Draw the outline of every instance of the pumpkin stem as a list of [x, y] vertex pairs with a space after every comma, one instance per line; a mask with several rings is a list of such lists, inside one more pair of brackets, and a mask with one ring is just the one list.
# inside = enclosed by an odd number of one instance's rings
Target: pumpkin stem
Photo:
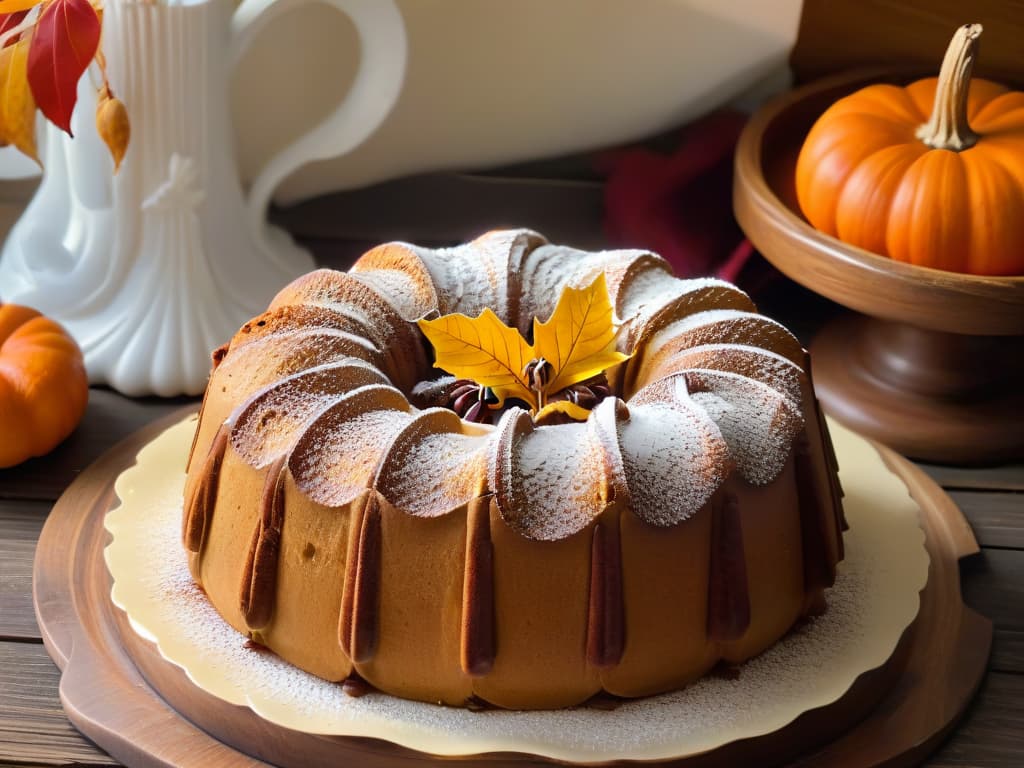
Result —
[[939, 73], [932, 112], [929, 121], [917, 128], [916, 137], [932, 148], [960, 151], [970, 148], [978, 141], [979, 135], [970, 128], [967, 117], [967, 107], [970, 79], [977, 53], [982, 24], [968, 24], [957, 29], [948, 47]]

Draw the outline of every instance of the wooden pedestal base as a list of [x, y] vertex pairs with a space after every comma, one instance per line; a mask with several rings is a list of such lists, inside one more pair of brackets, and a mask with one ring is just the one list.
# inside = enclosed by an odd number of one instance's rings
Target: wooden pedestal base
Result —
[[905, 454], [924, 460], [962, 464], [985, 463], [1024, 458], [1024, 336], [991, 337], [962, 335], [921, 329], [907, 324], [883, 321], [851, 314], [833, 322], [818, 334], [811, 346], [816, 392], [827, 411], [856, 431], [880, 441]]
[[958, 274], [895, 261], [842, 242], [812, 228], [801, 216], [795, 193], [794, 168], [803, 141], [816, 118], [836, 100], [868, 84], [880, 82], [903, 84], [915, 79], [904, 74], [875, 71], [837, 75], [784, 94], [759, 110], [747, 125], [737, 147], [734, 193], [735, 213], [743, 229], [760, 252], [784, 274], [817, 293], [868, 317], [827, 328], [812, 347], [819, 397], [831, 413], [857, 431], [915, 457], [943, 462], [984, 463], [1024, 457], [1024, 277], [993, 277]]

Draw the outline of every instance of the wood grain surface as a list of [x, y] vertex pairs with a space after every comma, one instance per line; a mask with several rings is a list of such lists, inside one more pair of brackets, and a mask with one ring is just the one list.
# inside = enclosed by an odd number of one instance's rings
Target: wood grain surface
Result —
[[[237, 756], [213, 744], [192, 723], [243, 752], [290, 768], [332, 766], [340, 761], [381, 768], [410, 763], [429, 764], [430, 757], [376, 740], [322, 737], [275, 727], [244, 708], [227, 704], [193, 686], [179, 668], [164, 661], [152, 644], [138, 636], [109, 601], [110, 578], [102, 561], [103, 519], [112, 502], [111, 489], [116, 476], [133, 461], [138, 449], [183, 415], [179, 413], [153, 423], [118, 444], [78, 478], [59, 500], [41, 535], [35, 566], [34, 594], [44, 642], [63, 670], [61, 696], [71, 720], [116, 756], [141, 766], [160, 766], [166, 761], [193, 766], [236, 765]], [[978, 552], [976, 540], [956, 506], [921, 470], [887, 450], [882, 455], [921, 506], [931, 567], [918, 618], [886, 665], [861, 676], [848, 694], [831, 706], [808, 712], [777, 733], [734, 743], [713, 752], [658, 765], [717, 768], [756, 761], [766, 765], [811, 750], [798, 765], [826, 764], [851, 768], [912, 761], [928, 753], [960, 716], [983, 676], [992, 634], [992, 623], [961, 603], [958, 560]], [[491, 767], [552, 764], [549, 760], [511, 753], [479, 755], [458, 762]], [[193, 757], [197, 749], [207, 750], [201, 762]], [[139, 672], [153, 691], [137, 682]]]
[[19, 643], [0, 641], [0, 756], [11, 762], [33, 764], [52, 764], [71, 763], [91, 765], [111, 765], [117, 763], [81, 737], [68, 721], [57, 695], [59, 673], [40, 643]]
[[980, 76], [1017, 83], [1024, 82], [1024, 63], [1020, 42], [1024, 37], [1024, 3], [1019, 0], [829, 0], [805, 0], [797, 41], [790, 60], [799, 81], [805, 82], [848, 69], [866, 66], [910, 66], [925, 72], [937, 72], [952, 33], [956, 27], [966, 23], [982, 23], [985, 29], [981, 52], [975, 72]]
[[[85, 419], [72, 438], [48, 456], [0, 473], [0, 766], [105, 766], [117, 763], [69, 725], [58, 694], [59, 672], [44, 650], [31, 605], [31, 567], [37, 538], [52, 504], [83, 469], [125, 436], [183, 405], [181, 401], [133, 400], [103, 389], [92, 389]], [[588, 247], [601, 246], [601, 188], [590, 179], [541, 179], [551, 166], [533, 167], [503, 193], [497, 177], [443, 177], [438, 184], [418, 180], [317, 201], [277, 215], [297, 234], [304, 237], [323, 265], [343, 268], [374, 242], [397, 237], [438, 244], [459, 242], [487, 228], [514, 223], [538, 227], [556, 240]], [[961, 563], [965, 601], [995, 621], [995, 638], [987, 676], [962, 723], [924, 763], [932, 768], [1017, 767], [1024, 764], [1024, 560], [1024, 463], [986, 468], [921, 464], [922, 469], [949, 491], [976, 531], [982, 552]], [[1020, 39], [1024, 39], [1024, 4], [1017, 0], [981, 0], [970, 4], [949, 0], [807, 0], [793, 61], [799, 79], [806, 81], [855, 66], [904, 64], [922, 71], [933, 69], [948, 41], [951, 28], [968, 20], [986, 24], [980, 72], [1024, 84]], [[799, 286], [776, 281], [769, 292], [756, 297], [759, 305], [799, 333], [804, 343], [837, 308]]]
[[[0, 474], [0, 543], [5, 553], [19, 551], [18, 557], [0, 557], [0, 643], [3, 655], [0, 671], [0, 762], [21, 765], [107, 765], [113, 761], [71, 727], [61, 709], [57, 690], [59, 672], [46, 655], [31, 607], [31, 552], [53, 500], [84, 467], [84, 457], [94, 458], [125, 435], [181, 407], [180, 402], [135, 401], [105, 390], [93, 389], [86, 421], [75, 436], [76, 445], [63, 447], [46, 458], [33, 462], [30, 480], [14, 469]], [[1024, 616], [1021, 612], [1024, 568], [1024, 465], [1014, 464], [989, 469], [922, 465], [923, 470], [949, 490], [977, 532], [981, 553], [965, 560], [961, 568], [965, 601], [995, 621], [995, 637], [987, 678], [964, 720], [945, 744], [924, 763], [930, 766], [1019, 766], [1024, 760], [1024, 636]], [[779, 320], [810, 333], [830, 311], [817, 298], [796, 285], [776, 283], [772, 293], [757, 297], [761, 304], [775, 308]], [[321, 251], [321, 261], [335, 263]]]

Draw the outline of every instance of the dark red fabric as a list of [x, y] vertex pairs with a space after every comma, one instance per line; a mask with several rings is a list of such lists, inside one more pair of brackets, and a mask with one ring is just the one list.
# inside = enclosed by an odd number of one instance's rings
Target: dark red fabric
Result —
[[754, 250], [736, 223], [732, 210], [732, 180], [734, 151], [746, 117], [739, 112], [722, 110], [705, 117], [681, 130], [676, 149], [667, 155], [644, 147], [629, 147], [603, 153], [597, 157], [598, 168], [606, 174], [604, 225], [609, 241], [617, 246], [649, 249], [663, 256], [681, 276], [715, 275], [735, 283]]

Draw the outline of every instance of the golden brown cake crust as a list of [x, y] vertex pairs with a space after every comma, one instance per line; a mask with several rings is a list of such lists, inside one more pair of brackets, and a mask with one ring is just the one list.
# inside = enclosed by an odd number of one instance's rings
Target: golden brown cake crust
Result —
[[[478, 700], [509, 708], [552, 708], [579, 704], [601, 691], [631, 698], [671, 690], [695, 680], [720, 661], [739, 663], [777, 642], [801, 616], [818, 609], [842, 556], [842, 515], [834, 455], [809, 380], [805, 353], [786, 329], [756, 314], [748, 296], [716, 280], [679, 281], [656, 255], [640, 251], [583, 252], [548, 244], [537, 233], [522, 230], [489, 233], [471, 244], [437, 251], [393, 242], [370, 251], [348, 274], [319, 270], [282, 289], [266, 313], [247, 324], [216, 359], [189, 463], [182, 527], [193, 575], [229, 624], [303, 669], [335, 681], [355, 674], [385, 693], [460, 706]], [[608, 375], [613, 394], [594, 408], [586, 422], [538, 427], [524, 410], [509, 409], [495, 427], [470, 424], [446, 409], [418, 410], [407, 400], [414, 386], [431, 376], [427, 348], [413, 320], [429, 313], [493, 309], [513, 327], [549, 315], [563, 287], [587, 285], [602, 270], [623, 324], [619, 348], [633, 357]]]

